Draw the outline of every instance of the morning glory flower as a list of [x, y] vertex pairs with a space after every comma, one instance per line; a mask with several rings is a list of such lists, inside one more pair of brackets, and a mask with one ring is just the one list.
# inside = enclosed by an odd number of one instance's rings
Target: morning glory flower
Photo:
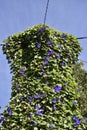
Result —
[[47, 55], [49, 56], [54, 54], [54, 52], [55, 51], [51, 50], [49, 51], [48, 51]]
[[30, 112], [29, 117], [32, 118], [33, 116], [32, 112], [31, 114]]
[[43, 115], [41, 111], [36, 111], [36, 114], [42, 116]]
[[30, 102], [32, 102], [32, 98], [30, 97], [29, 97], [26, 99]]
[[8, 115], [10, 115], [11, 117], [12, 113], [11, 108], [9, 106], [7, 109]]
[[35, 94], [34, 97], [36, 99], [38, 99], [40, 96], [37, 94]]
[[50, 46], [51, 45], [50, 40], [48, 40], [47, 45]]
[[37, 125], [37, 122], [31, 121], [30, 123], [35, 126]]
[[78, 117], [74, 116], [73, 119], [75, 121], [75, 125], [78, 126], [80, 123], [80, 121]]
[[62, 37], [66, 37], [68, 35], [63, 33], [62, 36]]
[[77, 105], [77, 104], [76, 100], [74, 103], [73, 101], [73, 105]]
[[50, 128], [55, 128], [55, 126], [56, 125], [52, 124], [51, 123]]
[[54, 105], [53, 108], [55, 110], [58, 108]]
[[25, 70], [25, 67], [22, 67], [20, 70], [20, 74], [24, 76], [26, 76], [25, 72], [24, 68]]
[[41, 106], [40, 105], [36, 105], [35, 108], [36, 110], [37, 108], [37, 110], [41, 108]]
[[57, 56], [57, 59], [60, 59], [61, 57], [59, 53]]
[[68, 83], [66, 82], [65, 81], [64, 86], [67, 86]]
[[65, 64], [64, 60], [61, 64], [63, 67]]
[[45, 75], [46, 73], [47, 72], [42, 72], [42, 75]]
[[46, 84], [48, 85], [49, 83], [47, 80]]
[[48, 63], [48, 59], [46, 57], [44, 60], [45, 65], [46, 64]]
[[46, 28], [44, 27], [43, 26], [40, 30], [41, 33], [45, 31]]
[[0, 119], [0, 121], [5, 121], [7, 119], [3, 116], [1, 116]]
[[52, 103], [56, 103], [57, 102], [57, 98], [53, 98]]
[[36, 48], [38, 48], [38, 50], [41, 46], [42, 45], [38, 43], [37, 45], [36, 43]]
[[40, 97], [44, 97], [45, 95], [43, 92], [40, 96]]
[[61, 86], [55, 86], [54, 88], [54, 92], [60, 92], [62, 88]]
[[86, 119], [84, 117], [82, 120], [83, 123], [86, 123]]

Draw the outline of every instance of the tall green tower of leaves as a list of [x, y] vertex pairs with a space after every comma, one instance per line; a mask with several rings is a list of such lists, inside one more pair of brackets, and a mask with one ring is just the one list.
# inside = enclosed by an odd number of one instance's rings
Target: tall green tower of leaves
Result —
[[1, 125], [0, 130], [52, 130], [50, 129], [59, 130], [85, 130], [85, 126], [82, 121], [82, 117], [79, 109], [77, 100], [79, 97], [78, 86], [73, 77], [72, 73], [72, 69], [73, 65], [77, 62], [79, 54], [81, 50], [80, 45], [76, 37], [73, 36], [66, 33], [62, 33], [43, 25], [39, 25], [31, 28], [21, 33], [13, 35], [7, 38], [4, 42], [3, 49], [3, 53], [6, 54], [6, 57], [10, 66], [11, 73], [13, 74], [12, 79], [12, 88], [11, 97], [9, 102], [9, 106], [4, 111], [0, 117]]

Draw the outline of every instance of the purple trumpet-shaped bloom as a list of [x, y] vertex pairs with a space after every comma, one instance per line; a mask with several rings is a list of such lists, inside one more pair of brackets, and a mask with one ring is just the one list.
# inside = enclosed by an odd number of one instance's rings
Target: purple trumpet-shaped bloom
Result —
[[37, 122], [33, 121], [32, 121], [29, 123], [35, 126], [37, 125]]
[[53, 55], [54, 53], [53, 49], [52, 51], [51, 49], [49, 52], [48, 50], [47, 56]]
[[48, 64], [48, 59], [46, 57], [44, 60], [45, 65], [46, 64]]
[[46, 28], [44, 27], [43, 27], [40, 29], [40, 33], [44, 32]]
[[52, 128], [55, 128], [55, 126], [56, 125], [52, 124], [51, 123], [50, 128], [54, 129]]
[[43, 92], [40, 96], [40, 97], [44, 97], [45, 95]]
[[36, 110], [37, 108], [37, 110], [41, 108], [41, 106], [40, 105], [36, 105], [35, 108]]
[[77, 103], [76, 100], [75, 102], [74, 100], [73, 105], [75, 105], [76, 107]]
[[33, 116], [32, 112], [31, 114], [30, 112], [29, 117], [32, 118]]
[[24, 68], [25, 70], [25, 67], [22, 67], [20, 70], [20, 74], [24, 76], [26, 76], [25, 72]]
[[63, 33], [62, 36], [62, 37], [66, 37], [68, 35]]
[[48, 46], [52, 45], [51, 44], [50, 40], [48, 40], [47, 43]]
[[10, 107], [8, 107], [7, 110], [9, 116], [13, 115], [12, 114], [12, 111]]
[[61, 57], [59, 53], [57, 56], [57, 59], [60, 59]]
[[52, 103], [56, 103], [57, 102], [57, 98], [53, 98]]
[[55, 86], [54, 88], [54, 92], [60, 92], [62, 88], [61, 86]]
[[80, 125], [80, 121], [78, 117], [74, 116], [73, 119], [75, 122], [75, 126], [76, 126]]
[[37, 94], [35, 94], [34, 97], [36, 99], [38, 99], [40, 96]]
[[58, 108], [54, 105], [53, 108], [55, 110]]
[[30, 97], [29, 97], [26, 99], [30, 102], [32, 102], [32, 98]]
[[7, 119], [3, 116], [1, 116], [0, 118], [0, 122], [1, 120], [2, 122], [6, 120]]
[[36, 43], [36, 48], [38, 48], [38, 50], [41, 46], [42, 45], [38, 43], [37, 45]]
[[42, 116], [43, 115], [41, 111], [36, 111], [36, 114], [40, 116]]

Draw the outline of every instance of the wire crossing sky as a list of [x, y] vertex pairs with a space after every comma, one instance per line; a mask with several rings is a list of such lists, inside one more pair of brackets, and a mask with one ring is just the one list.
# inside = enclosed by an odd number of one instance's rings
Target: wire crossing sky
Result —
[[[87, 8], [87, 0], [49, 0], [49, 9], [47, 6], [47, 0], [26, 0], [26, 3], [25, 0], [11, 0], [5, 1], [7, 0], [1, 0], [0, 3], [0, 44], [2, 44], [2, 41], [6, 39], [7, 37], [11, 35], [25, 30], [35, 25], [42, 24], [44, 23], [43, 19], [45, 15], [46, 7], [48, 8], [47, 14], [46, 17], [46, 22], [45, 22], [48, 26], [53, 28], [61, 32], [67, 32], [70, 34], [74, 35], [79, 38], [80, 37], [86, 37], [87, 35], [87, 14], [86, 16]], [[7, 105], [10, 97], [11, 91], [11, 78], [12, 74], [10, 74], [10, 68], [6, 60], [5, 55], [3, 55], [2, 50], [2, 46], [0, 46], [0, 75], [1, 73], [0, 80], [0, 87], [1, 85], [0, 94], [0, 106], [2, 106], [4, 110], [4, 106]], [[82, 59], [83, 61], [87, 61], [87, 39], [78, 39], [80, 42], [83, 49], [80, 56], [79, 55], [79, 59]], [[85, 63], [84, 67], [87, 71], [87, 63]]]

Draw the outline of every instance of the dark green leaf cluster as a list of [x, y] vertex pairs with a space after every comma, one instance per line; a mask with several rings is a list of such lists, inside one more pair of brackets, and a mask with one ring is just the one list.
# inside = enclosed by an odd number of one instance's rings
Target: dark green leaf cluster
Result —
[[43, 25], [39, 25], [31, 28], [21, 33], [8, 37], [8, 39], [4, 41], [3, 49], [3, 53], [6, 54], [6, 57], [10, 65], [11, 73], [13, 73], [12, 80], [12, 89], [11, 98], [9, 102], [9, 106], [7, 108], [3, 113], [1, 117], [2, 126], [0, 128], [2, 130], [49, 130], [53, 129], [58, 130], [85, 130], [85, 126], [83, 122], [82, 123], [82, 118], [81, 113], [79, 109], [77, 100], [79, 97], [79, 93], [77, 90], [78, 87], [76, 82], [72, 75], [72, 66], [77, 62], [79, 53], [80, 53], [81, 49], [80, 45], [76, 37], [72, 36], [67, 33], [61, 33], [55, 30]]

